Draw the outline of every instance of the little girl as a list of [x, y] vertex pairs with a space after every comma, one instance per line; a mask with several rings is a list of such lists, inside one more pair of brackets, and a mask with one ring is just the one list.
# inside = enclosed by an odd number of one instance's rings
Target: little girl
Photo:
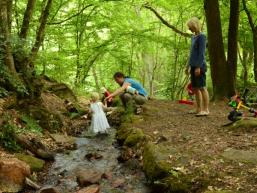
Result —
[[110, 126], [108, 122], [105, 114], [104, 111], [107, 107], [101, 102], [99, 102], [99, 94], [97, 93], [92, 93], [91, 96], [91, 100], [90, 107], [92, 115], [92, 119], [90, 129], [94, 134], [107, 134], [108, 132], [107, 128], [108, 130], [110, 127]]

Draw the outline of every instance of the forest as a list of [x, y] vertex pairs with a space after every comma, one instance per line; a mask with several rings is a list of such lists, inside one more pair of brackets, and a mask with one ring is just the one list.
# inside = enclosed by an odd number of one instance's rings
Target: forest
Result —
[[[256, 193], [257, 133], [256, 109], [244, 100], [228, 105], [227, 101], [239, 96], [248, 87], [251, 92], [251, 102], [257, 102], [257, 0], [182, 0], [178, 1], [162, 0], [0, 0], [0, 192], [43, 193], [53, 192], [68, 193], [126, 192], [133, 193], [197, 192], [210, 193]], [[112, 93], [119, 87], [114, 76], [115, 72], [123, 72], [125, 76], [137, 80], [147, 92], [150, 100], [141, 106], [139, 116], [123, 108], [117, 96], [107, 115], [108, 121], [113, 128], [107, 138], [94, 138], [84, 135], [85, 130], [90, 126], [92, 113], [90, 103], [92, 92], [101, 94], [104, 87]], [[206, 35], [206, 87], [210, 96], [210, 115], [198, 118], [187, 113], [194, 106], [178, 104], [177, 101], [188, 98], [186, 89], [191, 77], [185, 73], [190, 61], [190, 55], [193, 33], [188, 27], [188, 20], [194, 17], [199, 19], [202, 33]], [[227, 115], [232, 108], [229, 119], [232, 123], [227, 124]], [[240, 108], [248, 112], [241, 114]]]
[[[58, 1], [54, 2], [44, 1], [2, 1], [1, 11], [2, 15], [2, 43], [7, 41], [8, 45], [2, 45], [3, 79], [1, 95], [4, 95], [13, 90], [24, 94], [30, 90], [29, 86], [23, 81], [31, 76], [45, 75], [67, 84], [79, 94], [84, 94], [92, 90], [98, 90], [104, 86], [110, 89], [114, 89], [111, 75], [116, 71], [122, 71], [127, 75], [140, 80], [152, 96], [171, 99], [178, 99], [182, 94], [187, 77], [183, 74], [189, 58], [190, 34], [186, 26], [186, 21], [191, 17], [195, 16], [202, 20], [204, 33], [208, 34], [208, 86], [214, 97], [218, 98], [231, 95], [237, 89], [256, 82], [256, 68], [257, 63], [256, 54], [256, 1], [231, 1], [231, 7], [229, 1], [197, 1], [169, 2], [165, 1], [153, 2], [135, 1], [131, 2], [115, 1], [79, 1]], [[13, 80], [13, 76], [21, 80], [13, 82], [7, 78], [9, 73]], [[21, 78], [20, 73], [27, 74]], [[229, 81], [224, 79], [230, 76]]]

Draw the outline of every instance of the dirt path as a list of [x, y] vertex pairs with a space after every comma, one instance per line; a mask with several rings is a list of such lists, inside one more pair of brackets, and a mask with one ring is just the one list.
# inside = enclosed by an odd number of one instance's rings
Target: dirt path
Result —
[[227, 116], [231, 109], [227, 107], [225, 103], [211, 104], [211, 114], [207, 117], [196, 117], [188, 112], [193, 106], [183, 105], [174, 102], [166, 101], [152, 100], [145, 107], [144, 113], [142, 115], [144, 120], [134, 124], [134, 127], [140, 128], [148, 135], [152, 137], [152, 141], [161, 144], [162, 146], [175, 148], [178, 154], [169, 156], [170, 162], [174, 164], [174, 159], [181, 160], [175, 167], [184, 172], [192, 171], [197, 168], [204, 172], [209, 179], [208, 184], [205, 191], [210, 190], [229, 190], [233, 192], [252, 193], [257, 193], [257, 134], [256, 130], [251, 132], [240, 131], [230, 131], [221, 126], [228, 123]]

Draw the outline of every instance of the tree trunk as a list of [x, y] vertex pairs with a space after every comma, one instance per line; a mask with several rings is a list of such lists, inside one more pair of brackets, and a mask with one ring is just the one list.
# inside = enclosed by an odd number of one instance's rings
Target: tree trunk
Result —
[[237, 64], [238, 54], [237, 49], [238, 51], [238, 45], [237, 41], [238, 35], [239, 15], [239, 0], [230, 0], [230, 19], [229, 23], [228, 40], [228, 52], [227, 61], [228, 67], [231, 71], [231, 73], [228, 73], [230, 83], [233, 89], [234, 88], [235, 89], [236, 78], [237, 72]]
[[93, 75], [95, 82], [95, 84], [97, 91], [100, 91], [100, 86], [97, 74], [95, 67], [93, 65], [92, 70]]
[[41, 14], [40, 21], [40, 25], [37, 31], [36, 38], [36, 40], [33, 47], [31, 51], [31, 54], [29, 59], [29, 63], [32, 67], [33, 66], [35, 65], [33, 64], [39, 49], [43, 41], [44, 37], [45, 29], [47, 21], [52, 4], [52, 0], [48, 0], [46, 5], [45, 8]]
[[216, 100], [223, 99], [224, 97], [231, 96], [233, 95], [235, 90], [231, 81], [228, 81], [228, 73], [230, 73], [227, 68], [227, 64], [224, 50], [224, 46], [222, 36], [221, 20], [220, 17], [219, 4], [218, 0], [205, 0], [204, 3], [208, 33], [208, 46], [209, 54], [211, 69], [211, 73], [213, 84], [213, 95], [214, 93], [213, 99]]
[[257, 82], [257, 27], [255, 27], [255, 30], [253, 32], [253, 37], [254, 51], [254, 74], [255, 82]]
[[2, 35], [2, 42], [5, 42], [0, 46], [3, 48], [3, 52], [4, 62], [5, 64], [13, 74], [16, 74], [16, 70], [14, 62], [14, 58], [13, 58], [11, 42], [10, 25], [11, 20], [10, 15], [11, 10], [9, 6], [10, 6], [10, 0], [1, 0], [0, 3], [0, 24], [1, 22], [0, 29], [0, 35]]
[[29, 0], [27, 4], [27, 6], [26, 10], [24, 14], [23, 22], [19, 36], [22, 39], [26, 39], [28, 31], [29, 31], [29, 27], [32, 16], [32, 15], [34, 8], [36, 0]]

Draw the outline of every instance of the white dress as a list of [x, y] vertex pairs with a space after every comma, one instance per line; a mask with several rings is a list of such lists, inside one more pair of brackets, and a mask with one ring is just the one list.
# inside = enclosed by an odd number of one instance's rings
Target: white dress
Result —
[[92, 113], [92, 119], [90, 128], [92, 132], [96, 134], [99, 133], [107, 133], [107, 129], [111, 128], [110, 127], [110, 126], [107, 119], [105, 114], [103, 110], [103, 104], [100, 102], [94, 102], [96, 103], [91, 103], [90, 106]]

